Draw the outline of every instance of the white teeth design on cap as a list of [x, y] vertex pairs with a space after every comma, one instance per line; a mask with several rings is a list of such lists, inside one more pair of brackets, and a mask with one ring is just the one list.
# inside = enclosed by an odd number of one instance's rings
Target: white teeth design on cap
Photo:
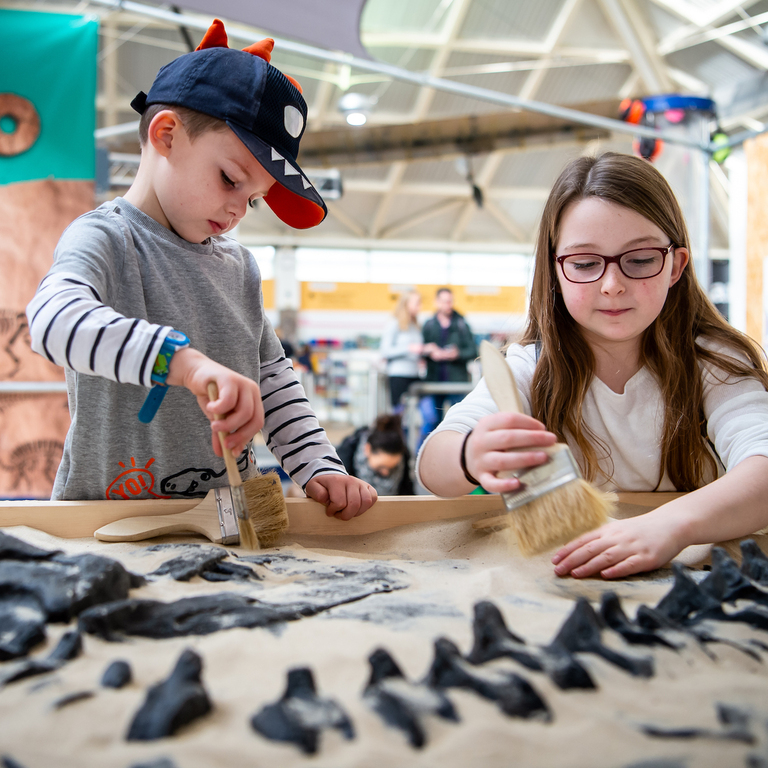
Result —
[[272, 146], [271, 151], [271, 159], [274, 161], [281, 161], [285, 159], [283, 156], [281, 156]]
[[304, 189], [307, 189], [311, 187], [311, 183], [304, 177], [302, 175], [302, 181]]
[[287, 160], [285, 162], [285, 168], [284, 173], [286, 176], [295, 175], [299, 175], [299, 171], [298, 171], [289, 164]]
[[302, 113], [295, 107], [291, 105], [287, 105], [284, 110], [284, 125], [287, 132], [294, 138], [299, 138], [304, 127], [304, 119]]

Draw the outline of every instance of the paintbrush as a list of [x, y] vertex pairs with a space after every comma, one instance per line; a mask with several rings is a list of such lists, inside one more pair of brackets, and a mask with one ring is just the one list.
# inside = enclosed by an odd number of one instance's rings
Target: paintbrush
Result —
[[[545, 464], [514, 471], [499, 473], [499, 477], [517, 477], [521, 484], [520, 490], [501, 494], [509, 516], [510, 527], [514, 533], [521, 551], [525, 555], [535, 554], [567, 542], [581, 534], [606, 523], [616, 499], [615, 494], [602, 493], [584, 479], [569, 447], [562, 442], [551, 447], [530, 449], [547, 453], [550, 458]], [[513, 373], [502, 354], [489, 341], [482, 341], [480, 350], [483, 375], [489, 390], [499, 410], [523, 414]]]
[[[226, 468], [231, 498], [239, 534], [239, 544], [248, 549], [256, 549], [272, 546], [277, 540], [281, 532], [288, 528], [288, 515], [284, 496], [279, 478], [275, 472], [261, 474], [243, 483], [234, 455], [225, 445], [226, 432], [220, 431], [218, 435]], [[209, 382], [208, 387], [208, 396], [210, 401], [218, 400], [218, 388], [215, 382]], [[214, 414], [215, 421], [221, 418], [218, 414]]]

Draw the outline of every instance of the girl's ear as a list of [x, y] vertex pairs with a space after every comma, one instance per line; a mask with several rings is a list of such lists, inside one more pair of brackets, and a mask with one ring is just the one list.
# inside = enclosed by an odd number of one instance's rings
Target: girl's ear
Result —
[[366, 442], [364, 445], [364, 455], [367, 460], [370, 459], [371, 455], [372, 452], [370, 443]]
[[176, 113], [170, 110], [163, 110], [157, 113], [150, 123], [148, 130], [148, 141], [156, 152], [165, 157], [169, 155], [171, 151], [174, 139], [179, 130], [183, 128], [180, 118]]
[[674, 250], [673, 265], [670, 280], [670, 287], [676, 283], [680, 278], [690, 258], [689, 251], [685, 248], [681, 247]]

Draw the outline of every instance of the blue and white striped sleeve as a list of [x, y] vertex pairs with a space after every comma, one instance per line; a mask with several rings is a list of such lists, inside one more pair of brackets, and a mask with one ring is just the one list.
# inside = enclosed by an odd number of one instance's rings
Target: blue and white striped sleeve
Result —
[[315, 476], [325, 473], [347, 474], [343, 464], [313, 412], [302, 386], [298, 380], [290, 360], [283, 357], [260, 365], [260, 384], [265, 414], [265, 424], [262, 432], [267, 446], [291, 479], [303, 488]]
[[52, 272], [45, 277], [27, 308], [27, 315], [32, 349], [57, 365], [65, 366], [82, 373], [104, 377], [113, 381], [151, 387], [151, 370], [163, 341], [171, 328], [150, 323], [144, 320], [125, 317], [104, 304], [98, 291], [80, 275], [64, 272]]

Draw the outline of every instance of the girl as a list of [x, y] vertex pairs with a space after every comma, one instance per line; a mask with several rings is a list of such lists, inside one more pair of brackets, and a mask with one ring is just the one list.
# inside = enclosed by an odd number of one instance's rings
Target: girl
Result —
[[518, 480], [497, 478], [497, 472], [544, 463], [546, 456], [540, 449], [557, 441], [568, 442], [586, 478], [605, 490], [692, 492], [639, 517], [612, 522], [565, 545], [552, 558], [557, 575], [619, 577], [662, 566], [688, 545], [721, 541], [753, 533], [768, 524], [768, 379], [762, 350], [723, 320], [697, 283], [689, 259], [689, 240], [681, 210], [665, 179], [651, 164], [636, 157], [607, 153], [599, 157], [582, 157], [569, 164], [555, 183], [545, 207], [538, 235], [529, 318], [521, 345], [511, 344], [506, 357], [514, 372], [527, 416], [497, 412], [484, 381], [449, 413], [421, 450], [417, 469], [422, 483], [437, 495], [457, 496], [480, 484], [490, 492], [517, 490]]
[[422, 351], [422, 334], [417, 318], [421, 307], [421, 296], [416, 290], [410, 290], [400, 295], [392, 320], [383, 333], [380, 349], [380, 353], [386, 362], [391, 404], [394, 412], [400, 412], [404, 409], [401, 400], [411, 383], [419, 381], [419, 369]]

